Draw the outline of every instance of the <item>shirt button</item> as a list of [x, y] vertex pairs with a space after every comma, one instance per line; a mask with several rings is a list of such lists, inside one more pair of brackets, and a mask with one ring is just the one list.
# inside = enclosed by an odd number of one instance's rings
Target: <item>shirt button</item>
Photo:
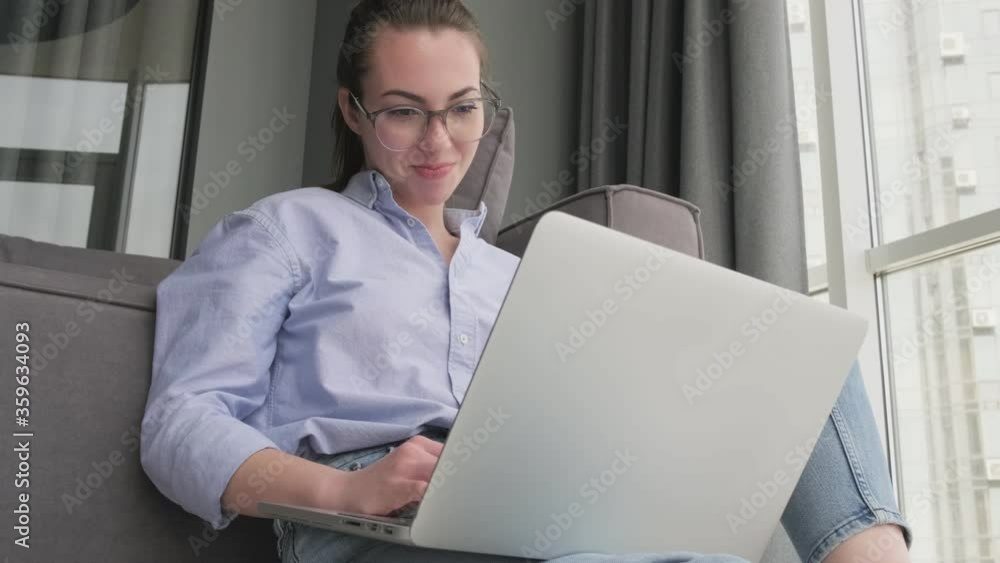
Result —
[[413, 227], [415, 225], [415, 221], [413, 218], [409, 218], [408, 220], [407, 218], [407, 224], [411, 227]]
[[459, 339], [462, 344], [467, 344], [469, 339], [468, 340], [468, 336], [465, 334], [461, 334]]

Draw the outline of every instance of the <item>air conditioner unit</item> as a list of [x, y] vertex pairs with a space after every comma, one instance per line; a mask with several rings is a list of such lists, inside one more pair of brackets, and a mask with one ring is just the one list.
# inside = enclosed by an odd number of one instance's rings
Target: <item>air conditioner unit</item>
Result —
[[991, 459], [986, 459], [986, 475], [988, 480], [1000, 480], [1000, 458], [995, 458]]
[[788, 5], [788, 19], [789, 29], [794, 32], [797, 31], [804, 31], [807, 23], [807, 15], [804, 5], [800, 2], [790, 2]]
[[973, 330], [990, 331], [995, 330], [996, 322], [996, 311], [992, 309], [973, 309], [971, 312]]
[[818, 145], [818, 133], [816, 129], [800, 129], [798, 132], [799, 145], [801, 150], [815, 150]]
[[957, 191], [960, 193], [966, 194], [975, 192], [977, 184], [977, 175], [975, 170], [957, 170], [954, 174], [955, 186]]
[[958, 128], [964, 128], [968, 127], [971, 117], [971, 113], [968, 107], [964, 106], [956, 106], [951, 109], [953, 127]]
[[951, 33], [941, 33], [939, 37], [941, 57], [945, 62], [954, 62], [961, 61], [964, 57], [965, 53], [964, 36], [961, 32], [953, 32]]

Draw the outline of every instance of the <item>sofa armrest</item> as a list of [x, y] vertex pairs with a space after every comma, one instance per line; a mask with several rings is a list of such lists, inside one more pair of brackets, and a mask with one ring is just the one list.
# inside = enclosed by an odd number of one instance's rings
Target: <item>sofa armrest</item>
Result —
[[549, 211], [558, 210], [695, 257], [704, 258], [704, 248], [699, 218], [701, 210], [687, 201], [649, 189], [624, 184], [591, 188], [559, 201], [500, 230], [495, 245], [518, 256], [522, 256], [532, 232], [540, 217]]

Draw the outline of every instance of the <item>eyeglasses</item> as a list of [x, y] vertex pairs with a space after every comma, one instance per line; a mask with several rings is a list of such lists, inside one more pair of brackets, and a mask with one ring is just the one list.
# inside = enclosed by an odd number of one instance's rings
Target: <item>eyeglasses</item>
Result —
[[366, 109], [352, 91], [351, 96], [355, 103], [372, 124], [378, 139], [385, 148], [395, 151], [408, 150], [421, 142], [429, 126], [431, 118], [440, 115], [452, 140], [457, 143], [474, 142], [484, 137], [489, 131], [502, 102], [484, 81], [482, 87], [495, 97], [464, 99], [444, 110], [428, 111], [410, 106], [395, 106], [371, 112]]

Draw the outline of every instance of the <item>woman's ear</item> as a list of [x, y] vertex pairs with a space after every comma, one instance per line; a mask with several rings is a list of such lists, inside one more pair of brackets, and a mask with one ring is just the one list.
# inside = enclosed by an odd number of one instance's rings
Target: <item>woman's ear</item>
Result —
[[355, 104], [351, 99], [349, 90], [341, 86], [338, 90], [338, 105], [345, 122], [354, 133], [361, 136], [360, 125], [358, 118], [359, 112]]

